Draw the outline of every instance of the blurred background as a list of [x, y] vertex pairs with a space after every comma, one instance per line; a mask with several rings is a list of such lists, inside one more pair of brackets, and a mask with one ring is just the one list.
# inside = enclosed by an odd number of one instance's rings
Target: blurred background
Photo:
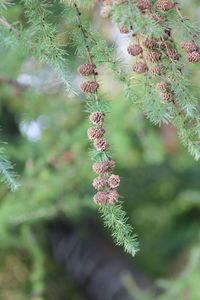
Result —
[[[113, 156], [117, 163], [117, 172], [122, 178], [120, 193], [124, 198], [124, 207], [127, 212], [131, 223], [139, 235], [140, 251], [134, 259], [126, 255], [123, 250], [113, 245], [110, 233], [105, 229], [92, 199], [94, 191], [91, 185], [93, 177], [88, 151], [89, 145], [86, 134], [88, 123], [84, 107], [84, 97], [68, 95], [51, 68], [46, 64], [41, 64], [34, 58], [25, 54], [21, 46], [6, 48], [1, 44], [0, 51], [0, 112], [1, 140], [9, 143], [4, 146], [6, 155], [13, 164], [21, 182], [20, 190], [11, 193], [4, 184], [0, 184], [0, 300], [23, 300], [27, 299], [44, 300], [132, 300], [169, 300], [200, 300], [200, 173], [199, 162], [195, 161], [179, 143], [175, 129], [169, 125], [155, 127], [124, 97], [122, 85], [112, 79], [111, 71], [102, 67], [100, 74], [104, 92], [109, 94], [109, 101], [112, 113], [107, 119], [107, 134], [112, 146]], [[128, 38], [121, 35], [111, 23], [98, 17], [100, 7], [97, 3], [94, 11], [89, 8], [87, 17], [109, 42], [117, 44], [118, 54], [129, 62], [125, 53]], [[80, 79], [75, 72], [80, 62], [70, 42], [70, 35], [62, 34], [69, 30], [62, 17], [59, 21], [60, 32], [57, 38], [68, 44], [70, 68], [74, 87], [78, 88]], [[23, 8], [19, 1], [15, 1], [3, 15], [12, 23], [20, 21], [26, 27]], [[184, 13], [199, 23], [200, 7], [198, 0], [182, 1]], [[198, 65], [190, 67], [191, 77], [196, 95], [200, 96], [200, 70]], [[54, 3], [51, 8], [54, 13], [52, 18], [59, 16], [59, 9]]]

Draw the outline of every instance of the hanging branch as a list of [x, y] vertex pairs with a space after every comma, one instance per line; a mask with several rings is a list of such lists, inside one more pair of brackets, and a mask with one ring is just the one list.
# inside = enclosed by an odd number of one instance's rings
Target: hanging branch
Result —
[[98, 92], [99, 84], [97, 81], [97, 73], [87, 36], [87, 33], [84, 28], [81, 21], [81, 13], [75, 0], [73, 3], [76, 13], [77, 23], [84, 40], [85, 50], [88, 60], [86, 64], [79, 66], [78, 71], [81, 76], [92, 76], [93, 80], [84, 81], [81, 87], [83, 92], [88, 95], [86, 98], [89, 114], [89, 119], [93, 126], [88, 129], [88, 137], [92, 143], [94, 149], [92, 152], [92, 159], [94, 160], [93, 171], [100, 176], [94, 179], [93, 184], [94, 188], [98, 191], [93, 198], [94, 202], [99, 205], [99, 209], [105, 224], [111, 231], [116, 244], [124, 246], [125, 250], [129, 253], [134, 256], [138, 249], [138, 243], [131, 227], [127, 222], [126, 214], [123, 210], [121, 203], [119, 201], [119, 195], [117, 190], [120, 180], [119, 176], [112, 174], [115, 164], [110, 155], [109, 150], [109, 145], [107, 141], [104, 137], [106, 131], [103, 127], [105, 118], [107, 111], [102, 100], [101, 100]]
[[[189, 83], [184, 77], [184, 61], [181, 54], [177, 49], [177, 44], [172, 33], [172, 29], [168, 23], [168, 12], [174, 10], [181, 16], [181, 22], [184, 23], [184, 18], [180, 14], [180, 10], [175, 2], [168, 0], [161, 0], [157, 1], [153, 5], [150, 0], [125, 1], [119, 0], [117, 1], [105, 1], [103, 8], [109, 10], [109, 14], [118, 25], [121, 33], [125, 34], [131, 31], [134, 42], [131, 42], [127, 50], [130, 55], [134, 57], [136, 61], [132, 68], [135, 76], [145, 75], [144, 88], [144, 92], [140, 99], [140, 105], [148, 118], [155, 124], [167, 123], [170, 122], [175, 125], [182, 142], [196, 159], [200, 159], [199, 135], [199, 119], [200, 113], [197, 100], [189, 91]], [[195, 63], [200, 62], [200, 49], [195, 42], [193, 37], [193, 40], [184, 42], [180, 45], [187, 53], [188, 62]]]

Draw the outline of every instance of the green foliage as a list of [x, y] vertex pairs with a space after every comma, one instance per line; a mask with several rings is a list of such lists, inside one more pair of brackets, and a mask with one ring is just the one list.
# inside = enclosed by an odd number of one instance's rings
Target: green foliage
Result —
[[126, 214], [123, 209], [121, 204], [120, 203], [112, 206], [108, 205], [99, 206], [101, 207], [99, 209], [103, 219], [106, 226], [111, 230], [113, 238], [116, 244], [124, 247], [125, 251], [133, 256], [135, 256], [135, 255], [138, 250], [138, 245], [137, 238], [136, 234], [133, 233], [133, 229], [132, 228], [127, 222], [127, 218]]
[[[24, 289], [28, 299], [33, 292], [43, 297], [45, 290], [50, 289], [46, 283], [46, 273], [50, 271], [46, 263], [46, 248], [40, 241], [37, 234], [47, 221], [58, 219], [76, 222], [83, 216], [94, 216], [96, 207], [92, 202], [93, 191], [91, 187], [92, 176], [91, 164], [88, 160], [88, 144], [86, 133], [88, 126], [85, 112], [89, 113], [98, 110], [106, 113], [106, 134], [111, 144], [111, 151], [100, 154], [96, 151], [90, 151], [91, 161], [102, 161], [111, 155], [117, 162], [117, 172], [122, 175], [120, 194], [126, 199], [113, 206], [99, 206], [99, 212], [105, 225], [111, 233], [116, 244], [124, 247], [125, 251], [134, 256], [139, 247], [136, 236], [131, 224], [135, 224], [140, 237], [140, 252], [135, 258], [140, 266], [153, 277], [165, 276], [170, 273], [170, 265], [175, 263], [182, 253], [189, 252], [188, 248], [194, 248], [186, 271], [172, 281], [167, 281], [164, 285], [165, 293], [157, 299], [167, 300], [173, 298], [179, 300], [185, 292], [185, 285], [190, 291], [190, 298], [196, 300], [198, 296], [199, 260], [199, 248], [195, 247], [199, 231], [199, 182], [200, 178], [199, 171], [190, 157], [179, 146], [174, 132], [167, 124], [172, 123], [176, 128], [182, 142], [196, 159], [200, 158], [199, 143], [199, 91], [194, 85], [198, 83], [199, 74], [196, 68], [185, 68], [184, 72], [179, 71], [185, 64], [184, 57], [179, 63], [171, 63], [166, 58], [163, 62], [167, 70], [163, 80], [167, 77], [173, 88], [177, 105], [163, 101], [155, 89], [156, 79], [150, 76], [133, 75], [130, 70], [130, 63], [117, 55], [117, 47], [106, 33], [106, 25], [102, 22], [100, 27], [98, 17], [94, 22], [92, 6], [94, 1], [76, 1], [81, 10], [82, 34], [77, 23], [77, 18], [72, 1], [37, 1], [25, 0], [8, 5], [7, 1], [0, 1], [0, 9], [8, 8], [2, 18], [8, 23], [0, 23], [1, 55], [0, 69], [6, 80], [1, 83], [0, 97], [2, 126], [9, 144], [6, 148], [6, 155], [16, 166], [16, 170], [22, 178], [22, 187], [15, 194], [9, 193], [1, 185], [0, 221], [1, 251], [6, 253], [8, 249], [19, 249], [30, 254], [29, 284]], [[89, 96], [66, 94], [62, 88], [55, 88], [55, 77], [46, 85], [46, 78], [54, 69], [69, 90], [76, 90], [80, 82], [75, 70], [78, 65], [87, 61], [83, 31], [87, 38], [90, 52], [99, 72], [100, 93]], [[112, 6], [112, 20], [121, 25], [131, 25], [133, 21], [137, 33], [144, 27], [144, 34], [156, 37], [163, 37], [163, 28], [149, 16], [144, 17], [135, 6], [135, 1], [130, 1], [130, 6]], [[197, 28], [188, 21], [182, 22], [173, 14], [167, 12], [168, 20], [164, 25], [177, 27], [177, 47], [180, 51], [179, 42], [198, 32]], [[38, 139], [32, 140], [27, 130], [16, 132], [9, 126], [4, 126], [4, 108], [20, 128], [25, 124], [31, 127], [32, 122], [38, 126], [40, 134]], [[3, 151], [0, 160], [0, 171], [8, 185], [13, 189], [17, 187], [11, 166], [5, 158]], [[155, 299], [151, 291], [132, 293], [131, 286], [136, 286], [126, 277], [123, 281], [126, 288], [138, 299]], [[24, 76], [29, 78], [28, 85], [25, 89], [20, 80]], [[13, 300], [24, 299], [16, 294], [12, 296]], [[19, 13], [15, 15], [12, 8], [18, 6]], [[151, 125], [144, 115], [154, 124], [161, 125], [157, 128]]]
[[11, 191], [14, 191], [19, 187], [19, 183], [17, 182], [16, 175], [13, 171], [13, 167], [9, 161], [5, 158], [4, 153], [6, 151], [1, 148], [0, 151], [0, 167], [1, 181], [7, 184]]
[[[24, 34], [24, 40], [23, 45], [27, 48], [28, 52], [35, 56], [42, 62], [49, 63], [47, 64], [51, 65], [58, 75], [60, 79], [68, 91], [71, 91], [71, 85], [68, 78], [67, 68], [66, 54], [67, 56], [66, 50], [62, 49], [64, 45], [59, 45], [56, 39], [57, 30], [54, 25], [50, 23], [49, 19], [51, 15], [51, 5], [45, 0], [41, 1], [23, 0], [25, 11], [25, 15], [29, 24], [28, 28]], [[31, 39], [28, 38], [31, 36]]]

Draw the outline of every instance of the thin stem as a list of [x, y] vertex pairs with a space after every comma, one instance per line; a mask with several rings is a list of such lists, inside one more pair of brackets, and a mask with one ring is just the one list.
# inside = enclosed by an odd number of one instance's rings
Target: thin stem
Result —
[[[87, 36], [85, 32], [84, 28], [81, 21], [81, 13], [77, 4], [74, 0], [73, 2], [76, 13], [77, 20], [78, 26], [82, 34], [85, 45], [85, 49], [87, 57], [88, 57], [88, 62], [92, 64], [94, 64], [92, 54], [91, 55], [89, 44], [88, 46]], [[95, 98], [97, 102], [99, 101], [98, 96], [96, 91], [95, 93]], [[93, 75], [94, 81], [98, 82], [97, 81], [96, 78], [96, 74], [94, 71]]]

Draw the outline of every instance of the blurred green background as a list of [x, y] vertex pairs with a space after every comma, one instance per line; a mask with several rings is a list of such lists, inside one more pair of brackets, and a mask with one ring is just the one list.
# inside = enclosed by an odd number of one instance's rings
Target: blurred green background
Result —
[[[52, 257], [49, 248], [49, 232], [48, 225], [50, 221], [66, 220], [78, 230], [84, 225], [84, 221], [80, 224], [80, 220], [95, 219], [102, 232], [106, 232], [104, 228], [92, 199], [94, 191], [91, 185], [93, 177], [88, 151], [89, 145], [86, 134], [89, 125], [84, 110], [84, 98], [68, 96], [59, 83], [50, 67], [29, 56], [19, 47], [6, 48], [1, 44], [0, 51], [0, 114], [1, 140], [9, 143], [3, 146], [10, 161], [14, 162], [14, 167], [20, 178], [21, 186], [17, 192], [11, 193], [4, 184], [0, 185], [0, 299], [5, 300], [43, 299], [74, 300], [86, 299], [78, 289], [71, 278], [61, 270]], [[156, 297], [151, 290], [141, 291], [134, 284], [134, 278], [123, 278], [123, 283], [133, 299], [144, 300], [158, 299], [195, 300], [200, 299], [200, 185], [200, 174], [199, 163], [194, 160], [179, 143], [175, 129], [169, 125], [164, 125], [159, 128], [152, 125], [128, 102], [123, 93], [120, 83], [110, 79], [112, 74], [106, 68], [102, 68], [100, 74], [105, 93], [109, 93], [109, 100], [112, 113], [108, 115], [106, 126], [114, 157], [117, 162], [117, 172], [122, 178], [120, 193], [124, 198], [124, 206], [135, 229], [139, 236], [140, 251], [134, 259], [129, 260], [130, 264], [134, 263], [154, 284], [162, 287], [162, 294]], [[23, 7], [16, 1], [4, 14], [11, 23], [24, 20]], [[200, 11], [199, 1], [181, 1], [185, 12], [198, 22]], [[71, 72], [76, 86], [79, 80], [76, 75], [76, 68], [81, 61], [74, 55], [74, 48], [70, 45], [68, 49]], [[189, 69], [196, 94], [200, 96], [199, 82], [200, 72], [198, 65]], [[67, 42], [71, 36], [64, 35], [65, 21], [61, 19], [59, 25], [61, 32], [57, 37]], [[96, 20], [102, 31], [107, 36], [108, 24], [104, 21]], [[59, 15], [55, 4], [51, 9]], [[92, 11], [88, 11], [88, 18], [92, 18]], [[115, 92], [110, 93], [110, 85]], [[107, 231], [106, 238], [111, 239]]]

